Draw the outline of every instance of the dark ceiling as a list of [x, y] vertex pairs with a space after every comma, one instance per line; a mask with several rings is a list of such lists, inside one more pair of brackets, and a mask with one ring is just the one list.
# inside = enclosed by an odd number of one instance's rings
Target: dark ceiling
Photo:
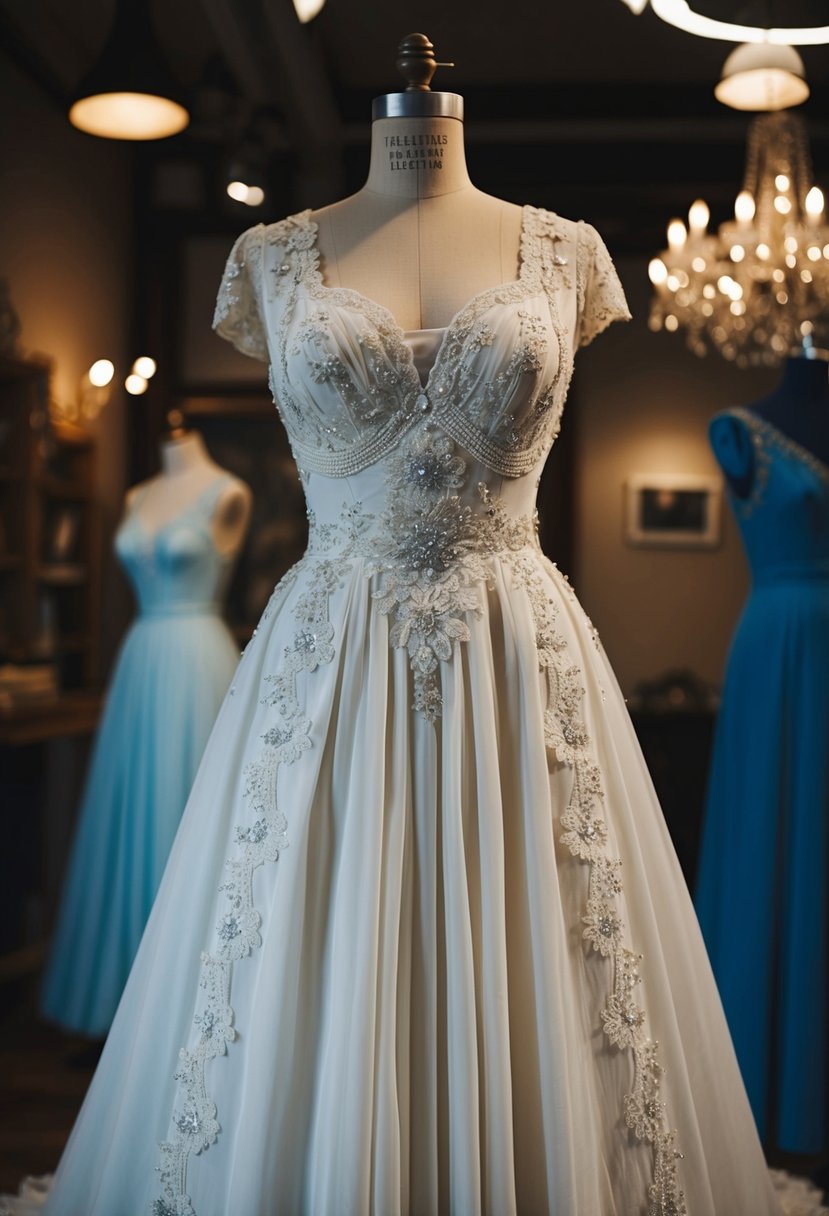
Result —
[[[359, 185], [364, 172], [371, 96], [399, 87], [394, 61], [398, 40], [413, 29], [427, 33], [440, 57], [457, 65], [439, 72], [433, 84], [465, 95], [470, 172], [480, 188], [593, 220], [620, 247], [644, 252], [660, 240], [666, 220], [701, 194], [712, 206], [715, 219], [724, 218], [741, 183], [748, 117], [721, 107], [711, 93], [731, 44], [693, 37], [664, 25], [650, 10], [636, 18], [620, 0], [397, 0], [330, 0], [310, 27], [297, 24], [290, 0], [158, 0], [151, 5], [159, 37], [177, 77], [191, 96], [195, 119], [190, 132], [156, 148], [158, 159], [217, 161], [253, 117], [271, 152], [271, 170], [279, 179], [278, 202], [291, 206], [318, 205]], [[113, 0], [0, 0], [0, 24], [8, 52], [62, 104], [101, 48], [112, 18]], [[809, 122], [817, 181], [829, 185], [829, 46], [801, 48], [813, 96], [802, 109]], [[722, 0], [697, 0], [699, 10], [724, 19], [776, 20], [826, 21], [825, 0], [758, 0], [746, 6]]]

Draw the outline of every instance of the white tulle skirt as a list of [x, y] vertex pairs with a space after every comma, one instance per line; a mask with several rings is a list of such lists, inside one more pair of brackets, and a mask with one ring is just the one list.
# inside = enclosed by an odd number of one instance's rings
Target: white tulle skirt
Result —
[[[337, 570], [320, 616], [320, 564], [307, 557], [280, 586], [241, 663], [210, 738], [128, 986], [46, 1208], [48, 1216], [438, 1216], [620, 1216], [685, 1212], [693, 1216], [772, 1216], [778, 1211], [691, 903], [617, 684], [592, 630], [565, 579], [535, 550], [529, 551], [535, 599], [509, 562], [493, 558], [484, 609], [439, 668], [443, 713], [434, 723], [413, 709], [411, 656], [395, 640], [360, 559]], [[573, 845], [573, 783], [602, 781], [600, 837], [609, 862], [597, 889], [595, 854]], [[557, 664], [551, 701], [538, 647]], [[551, 715], [562, 711], [559, 747], [550, 748]], [[539, 599], [551, 613], [547, 636], [539, 638]]]

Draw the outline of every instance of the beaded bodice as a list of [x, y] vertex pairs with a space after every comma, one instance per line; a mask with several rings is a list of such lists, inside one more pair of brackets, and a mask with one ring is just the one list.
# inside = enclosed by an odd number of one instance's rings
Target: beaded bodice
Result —
[[577, 346], [586, 343], [613, 318], [628, 315], [621, 288], [602, 240], [591, 226], [527, 206], [522, 211], [520, 262], [516, 279], [478, 293], [457, 312], [445, 331], [426, 383], [422, 383], [404, 332], [386, 309], [354, 290], [326, 285], [317, 244], [317, 227], [308, 210], [272, 225], [259, 225], [242, 234], [231, 252], [216, 306], [215, 328], [245, 353], [270, 361], [272, 389], [301, 471], [345, 478], [376, 464], [400, 445], [401, 438], [428, 415], [437, 428], [493, 473], [512, 479], [526, 474], [547, 454], [557, 432]]
[[[440, 336], [433, 333], [434, 357], [416, 341], [429, 333], [406, 334], [387, 310], [355, 290], [327, 286], [321, 269], [316, 226], [309, 211], [243, 232], [230, 254], [218, 298], [213, 326], [245, 353], [270, 361], [274, 397], [291, 442], [305, 490], [310, 526], [306, 562], [320, 562], [317, 579], [336, 578], [345, 562], [360, 562], [375, 581], [379, 606], [392, 617], [391, 641], [408, 649], [415, 678], [415, 705], [432, 719], [440, 713], [439, 664], [467, 634], [466, 613], [479, 610], [480, 587], [493, 577], [493, 563], [537, 545], [533, 520], [538, 474], [557, 432], [576, 350], [616, 318], [629, 316], [622, 289], [603, 242], [592, 227], [526, 206], [523, 210], [517, 278], [479, 293], [460, 309]], [[322, 636], [311, 630], [305, 639], [308, 647], [322, 646]]]
[[755, 587], [790, 580], [829, 580], [829, 467], [801, 445], [750, 409], [735, 407], [716, 416], [730, 424], [732, 443], [750, 451], [753, 466], [751, 491], [744, 499], [731, 494], [731, 502], [740, 528]]

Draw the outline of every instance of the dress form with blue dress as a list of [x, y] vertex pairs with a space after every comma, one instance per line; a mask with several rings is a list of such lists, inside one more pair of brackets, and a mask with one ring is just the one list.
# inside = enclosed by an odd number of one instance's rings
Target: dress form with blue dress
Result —
[[41, 994], [44, 1016], [70, 1029], [95, 1037], [107, 1034], [136, 953], [204, 747], [238, 661], [238, 649], [219, 613], [235, 555], [219, 553], [210, 528], [218, 502], [237, 479], [222, 473], [188, 506], [159, 528], [148, 532], [139, 510], [150, 483], [140, 487], [116, 535], [115, 550], [132, 583], [139, 609], [119, 652], [91, 762]]
[[[734, 408], [717, 415], [711, 426], [712, 443], [732, 487], [732, 500], [752, 574], [752, 589], [732, 641], [714, 747], [696, 898], [698, 914], [761, 1138], [791, 1152], [814, 1153], [825, 1148], [827, 1136], [827, 981], [829, 977], [829, 612], [829, 465], [771, 421], [774, 398], [751, 409]], [[804, 359], [790, 363], [787, 380], [805, 375], [826, 380], [825, 363], [808, 368]]]

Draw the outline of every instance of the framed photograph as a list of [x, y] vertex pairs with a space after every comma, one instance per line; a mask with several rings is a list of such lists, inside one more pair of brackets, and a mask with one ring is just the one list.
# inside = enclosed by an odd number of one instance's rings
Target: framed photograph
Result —
[[628, 478], [625, 489], [625, 539], [631, 546], [663, 548], [716, 548], [721, 542], [721, 516], [722, 484], [718, 477], [676, 474], [638, 474]]

